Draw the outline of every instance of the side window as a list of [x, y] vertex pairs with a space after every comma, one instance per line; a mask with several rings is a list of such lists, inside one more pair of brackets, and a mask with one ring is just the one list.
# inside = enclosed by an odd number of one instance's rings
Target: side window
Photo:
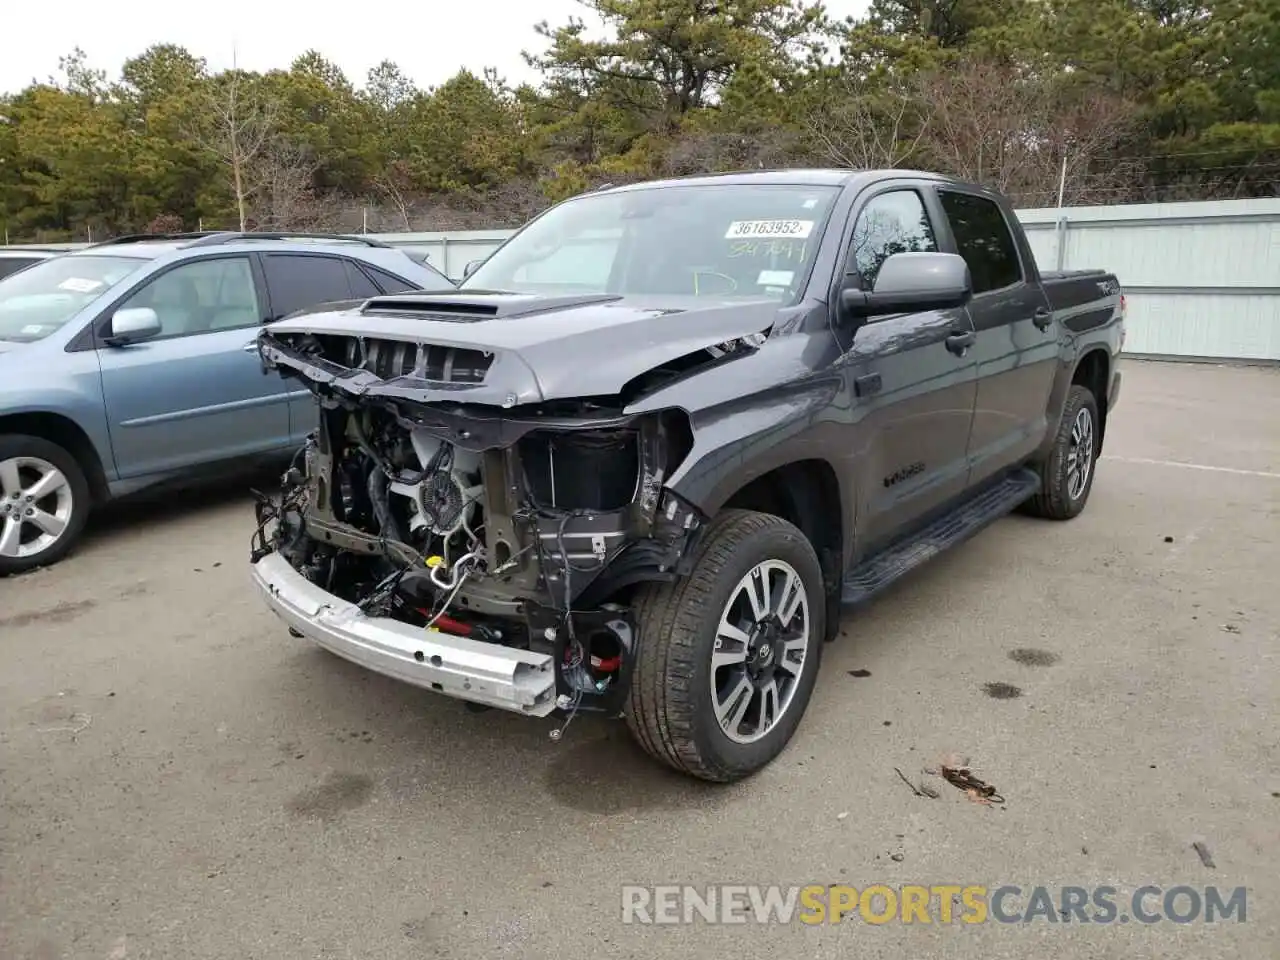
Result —
[[371, 274], [384, 293], [391, 294], [412, 291], [418, 289], [411, 284], [374, 267], [366, 265], [362, 268]]
[[353, 262], [347, 261], [345, 265], [352, 296], [357, 299], [365, 299], [377, 296], [380, 292], [371, 279]]
[[975, 294], [1010, 286], [1022, 279], [1022, 272], [1015, 244], [1001, 209], [994, 202], [977, 196], [943, 190], [938, 193], [957, 245], [957, 251], [969, 265]]
[[893, 254], [907, 252], [937, 252], [938, 246], [924, 203], [916, 190], [902, 189], [874, 196], [861, 211], [855, 223], [849, 257], [849, 269], [859, 274], [862, 290], [872, 290], [882, 264]]
[[4, 257], [6, 258], [0, 258], [0, 278], [13, 274], [35, 263], [41, 262], [41, 258]]
[[160, 335], [166, 337], [195, 334], [258, 325], [263, 318], [250, 264], [246, 257], [223, 257], [198, 261], [178, 266], [162, 274], [134, 294], [116, 309], [144, 307], [154, 309], [163, 327]]
[[264, 259], [264, 269], [272, 303], [272, 315], [277, 318], [327, 302], [352, 299], [353, 295], [347, 274], [345, 261], [339, 258], [316, 255], [286, 254], [269, 254]]

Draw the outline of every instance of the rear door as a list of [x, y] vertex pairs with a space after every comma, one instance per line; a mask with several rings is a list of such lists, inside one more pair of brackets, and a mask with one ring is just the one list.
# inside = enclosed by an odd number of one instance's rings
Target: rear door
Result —
[[100, 345], [97, 349], [114, 454], [122, 479], [188, 468], [218, 460], [258, 454], [289, 447], [288, 411], [284, 385], [280, 377], [264, 375], [256, 349], [256, 336], [264, 315], [261, 286], [249, 255], [223, 255], [182, 262], [156, 273], [114, 306], [100, 322], [119, 309], [150, 307], [161, 320], [162, 334], [149, 340], [119, 347]]
[[[372, 281], [351, 261], [342, 257], [311, 253], [267, 253], [262, 259], [270, 307], [269, 320], [275, 320], [299, 310], [311, 308], [327, 302], [366, 298], [378, 295], [379, 291]], [[318, 424], [318, 411], [313, 395], [295, 380], [284, 381], [274, 372], [273, 378], [281, 381], [288, 395], [289, 434], [293, 442], [300, 444]]]
[[973, 352], [977, 367], [977, 395], [968, 451], [972, 483], [976, 484], [1028, 457], [1046, 435], [1048, 399], [1059, 360], [1059, 348], [1050, 306], [1028, 252], [1024, 257], [1001, 205], [979, 191], [948, 186], [938, 188], [938, 198], [946, 219], [949, 249], [960, 254], [969, 265], [975, 292], [969, 308], [977, 336]]
[[[857, 473], [859, 554], [865, 555], [917, 526], [965, 489], [968, 471], [966, 453], [975, 397], [975, 365], [971, 350], [956, 344], [956, 336], [971, 332], [968, 313], [962, 308], [873, 318], [859, 327], [850, 342], [847, 331], [841, 331], [844, 369], [856, 427], [852, 462]], [[857, 273], [862, 290], [870, 290], [882, 263], [893, 253], [939, 251], [939, 213], [927, 188], [915, 182], [893, 181], [874, 187], [856, 215], [848, 244], [845, 272]]]

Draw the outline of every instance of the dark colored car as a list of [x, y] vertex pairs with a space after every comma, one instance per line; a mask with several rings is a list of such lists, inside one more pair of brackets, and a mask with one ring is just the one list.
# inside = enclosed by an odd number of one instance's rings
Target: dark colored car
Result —
[[1116, 277], [1101, 271], [1042, 275], [1010, 206], [994, 192], [925, 172], [774, 171], [650, 183], [592, 193], [563, 202], [525, 226], [450, 293], [394, 295], [276, 323], [259, 337], [264, 361], [317, 395], [322, 417], [277, 500], [262, 502], [252, 572], [268, 604], [297, 634], [378, 672], [470, 702], [540, 717], [591, 710], [623, 715], [646, 751], [690, 775], [727, 782], [759, 770], [782, 750], [800, 723], [843, 606], [863, 603], [918, 565], [1014, 509], [1065, 520], [1084, 509], [1118, 388], [1125, 305]]

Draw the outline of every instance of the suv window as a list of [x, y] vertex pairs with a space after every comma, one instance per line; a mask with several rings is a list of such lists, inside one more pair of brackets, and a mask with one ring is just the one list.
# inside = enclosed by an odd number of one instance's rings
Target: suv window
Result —
[[264, 268], [272, 305], [272, 316], [277, 318], [327, 302], [351, 299], [355, 297], [346, 269], [346, 262], [341, 258], [310, 254], [269, 254], [264, 257]]
[[115, 309], [152, 308], [161, 322], [161, 336], [168, 337], [194, 334], [258, 325], [263, 318], [248, 257], [239, 256], [207, 259], [179, 265], [153, 279]]
[[372, 280], [354, 263], [347, 260], [345, 264], [347, 272], [349, 284], [353, 297], [357, 299], [367, 299], [379, 295], [380, 291]]
[[849, 256], [849, 270], [858, 273], [862, 290], [871, 290], [882, 264], [893, 254], [907, 252], [937, 252], [936, 237], [920, 194], [914, 190], [903, 188], [874, 196], [861, 211], [855, 224]]
[[1022, 280], [1022, 271], [1014, 241], [1002, 211], [996, 203], [974, 195], [941, 190], [939, 196], [957, 245], [957, 251], [966, 261], [970, 270], [975, 294], [1006, 287]]
[[19, 271], [24, 268], [40, 262], [46, 258], [40, 257], [31, 257], [5, 256], [0, 258], [0, 278], [10, 275]]
[[419, 288], [384, 271], [366, 264], [362, 268], [370, 273], [381, 288], [383, 293], [392, 294], [416, 290]]

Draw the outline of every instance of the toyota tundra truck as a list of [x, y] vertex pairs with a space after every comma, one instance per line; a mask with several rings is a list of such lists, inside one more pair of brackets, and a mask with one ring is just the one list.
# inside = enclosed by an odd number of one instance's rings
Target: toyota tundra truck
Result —
[[1067, 521], [1086, 507], [1118, 389], [1126, 304], [1116, 277], [1101, 270], [1042, 274], [1010, 204], [996, 192], [935, 174], [910, 171], [794, 170], [697, 177], [606, 188], [563, 201], [527, 223], [452, 291], [390, 295], [289, 317], [265, 327], [258, 341], [264, 366], [314, 393], [319, 422], [276, 492], [260, 497], [251, 563], [257, 589], [292, 632], [375, 672], [472, 704], [552, 720], [552, 740], [578, 712], [623, 717], [644, 751], [686, 774], [712, 781], [734, 781], [760, 770], [783, 750], [801, 722], [840, 616], [1012, 510]]

